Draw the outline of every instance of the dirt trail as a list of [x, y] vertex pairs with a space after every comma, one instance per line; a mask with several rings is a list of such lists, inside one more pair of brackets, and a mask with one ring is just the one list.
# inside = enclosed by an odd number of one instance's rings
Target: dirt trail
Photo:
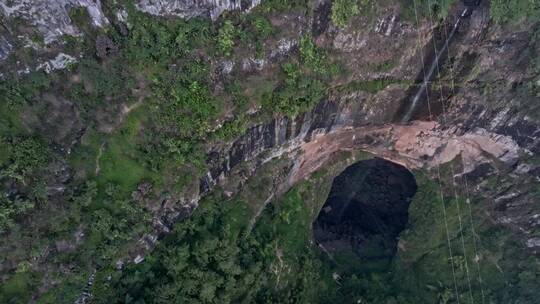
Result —
[[103, 142], [100, 146], [97, 157], [96, 158], [96, 162], [95, 175], [98, 176], [100, 171], [100, 160], [102, 156], [105, 146], [106, 142]]

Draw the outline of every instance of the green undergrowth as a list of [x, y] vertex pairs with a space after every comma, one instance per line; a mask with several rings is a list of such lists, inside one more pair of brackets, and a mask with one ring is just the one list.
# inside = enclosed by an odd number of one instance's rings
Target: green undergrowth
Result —
[[373, 14], [372, 8], [373, 9], [375, 5], [374, 0], [337, 0], [332, 2], [331, 15], [330, 17], [333, 24], [337, 26], [342, 28], [347, 26], [350, 22], [353, 17], [360, 14], [364, 15], [368, 15]]
[[540, 17], [540, 2], [537, 0], [492, 0], [490, 3], [490, 12], [491, 16], [496, 22], [501, 23], [516, 23], [519, 21], [523, 21], [523, 19], [528, 19], [533, 21], [537, 21]]
[[[314, 183], [304, 182], [294, 188], [278, 200], [271, 203], [264, 209], [253, 229], [248, 231], [249, 223], [255, 212], [248, 202], [234, 198], [227, 200], [217, 193], [203, 200], [190, 218], [175, 225], [174, 229], [140, 265], [130, 265], [122, 272], [111, 270], [98, 276], [95, 286], [95, 302], [100, 303], [169, 303], [174, 302], [207, 303], [313, 303], [323, 299], [331, 300], [336, 285], [329, 273], [322, 274], [323, 270], [330, 271], [318, 258], [311, 244], [311, 223], [321, 206], [311, 205], [317, 196], [326, 194], [330, 186], [318, 187]], [[109, 274], [113, 280], [104, 280]], [[324, 179], [318, 178], [319, 184]]]
[[294, 9], [306, 9], [308, 6], [309, 0], [268, 0], [264, 1], [261, 1], [262, 3], [254, 9], [265, 12], [282, 12]]
[[90, 177], [94, 178], [102, 190], [107, 184], [112, 183], [118, 185], [123, 194], [130, 194], [142, 180], [151, 181], [156, 185], [160, 185], [160, 175], [146, 167], [143, 162], [144, 156], [142, 152], [138, 149], [138, 136], [141, 130], [143, 122], [146, 118], [145, 113], [147, 107], [144, 106], [133, 111], [126, 119], [120, 128], [104, 138], [103, 134], [95, 132], [87, 134], [81, 145], [75, 150], [70, 160], [73, 166], [88, 173]]
[[18, 186], [25, 195], [17, 197], [2, 195], [0, 199], [0, 234], [16, 225], [16, 219], [21, 217], [34, 210], [36, 206], [44, 203], [44, 179], [46, 168], [52, 159], [52, 154], [47, 142], [38, 135], [28, 130], [21, 117], [25, 110], [30, 106], [33, 99], [41, 90], [49, 87], [50, 83], [43, 73], [32, 73], [25, 79], [12, 78], [0, 84], [0, 181], [9, 181]]
[[444, 18], [447, 16], [450, 9], [457, 1], [455, 0], [399, 0], [402, 6], [402, 16], [407, 20], [413, 22], [420, 21], [420, 19], [427, 18], [435, 22], [439, 19]]
[[267, 111], [292, 116], [311, 110], [326, 95], [329, 81], [335, 76], [339, 74], [341, 68], [339, 63], [330, 61], [325, 51], [317, 47], [311, 36], [307, 34], [301, 37], [299, 45], [299, 60], [294, 59], [282, 65], [282, 73], [284, 80], [273, 92], [263, 95], [263, 108]]
[[[66, 70], [48, 74], [37, 72], [24, 76], [10, 75], [0, 85], [0, 182], [3, 186], [0, 201], [0, 261], [3, 270], [0, 303], [26, 303], [37, 296], [37, 303], [73, 303], [84, 289], [91, 274], [96, 269], [95, 302], [114, 303], [228, 303], [256, 302], [285, 303], [347, 302], [360, 300], [420, 303], [438, 299], [452, 303], [452, 289], [444, 247], [445, 233], [440, 223], [432, 220], [441, 210], [428, 181], [411, 208], [411, 226], [403, 236], [407, 250], [398, 254], [390, 274], [380, 273], [381, 265], [367, 265], [363, 274], [344, 271], [341, 283], [332, 279], [333, 265], [328, 263], [311, 243], [311, 223], [317, 214], [330, 183], [323, 169], [266, 207], [252, 230], [248, 228], [262, 203], [243, 198], [228, 199], [216, 193], [203, 201], [192, 217], [175, 225], [174, 229], [140, 265], [128, 264], [123, 272], [115, 270], [117, 260], [132, 255], [133, 244], [152, 228], [152, 209], [167, 197], [174, 201], [188, 192], [189, 186], [205, 172], [206, 148], [214, 143], [230, 141], [242, 134], [253, 123], [279, 115], [293, 116], [310, 110], [327, 95], [333, 79], [345, 71], [308, 33], [300, 37], [298, 50], [262, 74], [218, 76], [214, 64], [222, 59], [239, 61], [248, 56], [263, 58], [267, 41], [276, 42], [281, 34], [273, 19], [281, 14], [309, 14], [308, 1], [267, 0], [247, 15], [227, 12], [215, 22], [204, 19], [159, 18], [139, 12], [128, 0], [129, 26], [127, 30], [115, 23], [99, 31], [90, 25], [86, 9], [70, 10], [70, 15], [84, 34], [82, 38], [64, 37], [68, 54], [84, 53], [83, 59]], [[517, 294], [535, 293], [530, 286], [539, 274], [525, 265], [535, 264], [512, 248], [515, 244], [508, 231], [483, 221], [478, 223], [478, 234], [485, 240], [481, 268], [492, 291], [485, 294], [495, 301], [507, 301]], [[73, 129], [65, 127], [77, 144], [67, 145], [56, 141], [58, 130], [42, 130], [32, 127], [30, 114], [44, 108], [46, 94], [70, 101], [75, 109]], [[446, 200], [458, 278], [463, 279], [464, 260], [474, 271], [470, 247], [475, 241], [470, 235], [465, 238], [466, 251], [460, 249], [454, 207], [465, 202]], [[376, 93], [393, 84], [405, 84], [402, 80], [382, 79], [348, 84], [343, 90]], [[355, 13], [340, 2], [341, 8], [335, 12], [334, 23], [345, 24]], [[104, 57], [96, 57], [98, 39], [114, 45]], [[24, 49], [5, 62], [33, 57], [32, 50]], [[153, 189], [142, 198], [137, 189], [143, 183], [150, 183]], [[251, 189], [265, 189], [274, 181], [268, 177]], [[420, 291], [416, 295], [400, 287], [399, 281], [407, 281], [403, 285]], [[261, 108], [261, 113], [253, 116], [245, 114], [250, 108]], [[387, 70], [393, 64], [389, 60], [374, 69]], [[448, 0], [444, 5], [432, 10], [440, 15], [446, 11]], [[60, 111], [42, 114], [49, 118], [61, 117]], [[476, 301], [479, 282], [473, 280]], [[71, 177], [62, 182], [63, 169]], [[136, 106], [130, 113], [121, 113], [127, 107]], [[104, 4], [105, 9], [116, 6], [113, 2]], [[503, 295], [495, 289], [513, 290]], [[460, 282], [460, 295], [467, 288]]]
[[358, 4], [356, 0], [337, 0], [332, 3], [331, 15], [331, 19], [334, 24], [339, 27], [344, 27], [348, 24], [350, 19], [359, 13], [359, 8]]
[[390, 265], [380, 265], [369, 262], [357, 263], [355, 254], [339, 254], [331, 261], [312, 244], [311, 226], [329, 190], [331, 179], [326, 171], [318, 171], [265, 208], [252, 230], [246, 230], [254, 213], [249, 202], [234, 198], [227, 200], [216, 194], [204, 200], [191, 218], [175, 225], [173, 234], [164, 239], [143, 263], [129, 266], [123, 273], [111, 270], [102, 276], [112, 275], [112, 281], [100, 281], [96, 286], [99, 302], [122, 302], [153, 303], [170, 302], [211, 303], [431, 303], [458, 303], [473, 303], [534, 303], [536, 291], [533, 287], [538, 278], [538, 264], [520, 249], [521, 244], [508, 229], [492, 223], [481, 211], [480, 201], [467, 202], [462, 195], [453, 198], [447, 178], [448, 168], [442, 168], [442, 188], [426, 171], [414, 172], [419, 188], [409, 209], [409, 224], [400, 237], [398, 252]]
[[[293, 9], [295, 14], [307, 13], [304, 1], [266, 1], [249, 15], [227, 13], [215, 22], [200, 18], [184, 19], [154, 17], [136, 10], [132, 1], [126, 1], [130, 26], [112, 24], [102, 30], [89, 26], [89, 16], [85, 9], [70, 10], [70, 15], [84, 34], [81, 38], [64, 37], [67, 54], [84, 53], [83, 59], [64, 70], [47, 74], [38, 71], [25, 76], [9, 75], [0, 85], [0, 181], [4, 185], [0, 199], [0, 250], [3, 284], [11, 289], [3, 293], [2, 302], [24, 302], [40, 290], [39, 301], [43, 303], [73, 302], [80, 294], [95, 268], [100, 276], [118, 259], [126, 256], [143, 233], [150, 231], [151, 212], [146, 204], [168, 197], [173, 200], [191, 190], [190, 186], [205, 172], [206, 145], [232, 140], [242, 134], [251, 124], [276, 115], [295, 115], [309, 110], [326, 95], [326, 88], [339, 67], [307, 34], [301, 39], [300, 48], [282, 63], [282, 73], [255, 75], [246, 84], [242, 75], [223, 76], [224, 91], [216, 87], [214, 64], [217, 58], [239, 60], [247, 56], [264, 57], [267, 40], [279, 40], [280, 30], [270, 22], [271, 15]], [[38, 129], [39, 121], [31, 121], [33, 113], [40, 113], [39, 119], [60, 119], [74, 123], [63, 128]], [[238, 243], [241, 227], [231, 223], [230, 244]], [[153, 189], [141, 200], [136, 191], [142, 183], [149, 183]], [[259, 117], [247, 116], [246, 111], [252, 106], [264, 108]], [[65, 100], [74, 114], [65, 119], [64, 108], [55, 106]], [[71, 177], [67, 181], [59, 182], [64, 167]], [[56, 283], [53, 287], [40, 278], [45, 274]], [[43, 252], [56, 247], [43, 263]], [[104, 11], [112, 10], [117, 4], [105, 3]], [[252, 270], [260, 274], [263, 268], [257, 263]], [[46, 192], [57, 188], [59, 193], [49, 197]], [[31, 55], [19, 51], [16, 59]], [[263, 263], [267, 257], [253, 256]], [[41, 113], [43, 108], [52, 109], [50, 113]], [[59, 269], [70, 268], [62, 275]], [[226, 122], [219, 126], [226, 115]], [[55, 97], [46, 100], [45, 95]]]
[[[35, 273], [27, 272], [15, 274], [8, 282], [0, 286], [0, 301], [3, 303], [26, 303], [31, 300], [31, 295], [25, 292], [27, 290], [32, 289], [38, 286], [39, 282], [39, 274]], [[16, 302], [10, 299], [17, 299]]]

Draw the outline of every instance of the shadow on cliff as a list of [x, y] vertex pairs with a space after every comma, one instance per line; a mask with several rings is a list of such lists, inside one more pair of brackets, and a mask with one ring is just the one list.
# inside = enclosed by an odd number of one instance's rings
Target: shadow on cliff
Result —
[[359, 271], [378, 271], [386, 269], [394, 256], [397, 248], [397, 238], [408, 222], [408, 206], [417, 189], [417, 185], [412, 173], [400, 165], [381, 159], [376, 158], [359, 162], [349, 167], [334, 180], [330, 193], [313, 226], [314, 237], [319, 247], [336, 264]]

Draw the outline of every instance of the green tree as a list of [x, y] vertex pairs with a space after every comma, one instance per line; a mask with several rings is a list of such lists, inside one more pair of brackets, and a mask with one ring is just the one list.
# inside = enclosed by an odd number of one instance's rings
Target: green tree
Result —
[[538, 20], [540, 17], [540, 1], [536, 0], [492, 0], [490, 6], [490, 12], [491, 16], [496, 22], [500, 23], [513, 22], [518, 20], [522, 18], [528, 17], [534, 20]]
[[359, 6], [357, 0], [335, 0], [332, 5], [331, 15], [331, 19], [334, 24], [339, 27], [345, 27], [349, 23], [350, 19], [359, 13]]
[[221, 27], [218, 32], [217, 43], [218, 41], [218, 47], [221, 53], [222, 53], [226, 56], [230, 56], [232, 52], [234, 45], [234, 40], [237, 34], [237, 30], [230, 20], [226, 20]]
[[48, 162], [50, 155], [49, 149], [46, 144], [36, 137], [30, 137], [26, 138], [16, 138], [8, 143], [8, 165], [0, 171], [0, 177], [7, 177], [15, 179], [25, 184], [34, 173], [45, 166]]

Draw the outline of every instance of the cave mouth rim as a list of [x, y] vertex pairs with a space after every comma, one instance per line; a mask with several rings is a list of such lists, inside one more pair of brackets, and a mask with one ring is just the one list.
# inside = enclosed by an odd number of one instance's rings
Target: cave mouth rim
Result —
[[[389, 262], [396, 256], [399, 236], [406, 229], [409, 222], [409, 209], [418, 189], [418, 185], [415, 174], [405, 166], [387, 159], [376, 157], [360, 160], [349, 165], [333, 178], [331, 188], [316, 217], [311, 224], [311, 232], [314, 243], [330, 258], [332, 253], [351, 251], [361, 260], [377, 259]], [[369, 244], [374, 244], [376, 254], [366, 254]], [[333, 209], [334, 205], [342, 203], [342, 209], [337, 214]], [[332, 216], [326, 217], [331, 212], [338, 215], [337, 221], [332, 222]], [[344, 197], [350, 198], [347, 202], [339, 201]], [[352, 189], [356, 189], [356, 192], [347, 192]], [[349, 185], [339, 185], [343, 182]], [[376, 201], [377, 197], [383, 201]], [[354, 249], [357, 244], [358, 251]], [[358, 179], [361, 183], [355, 183]], [[381, 187], [376, 187], [377, 183]], [[391, 207], [395, 207], [394, 211]]]

